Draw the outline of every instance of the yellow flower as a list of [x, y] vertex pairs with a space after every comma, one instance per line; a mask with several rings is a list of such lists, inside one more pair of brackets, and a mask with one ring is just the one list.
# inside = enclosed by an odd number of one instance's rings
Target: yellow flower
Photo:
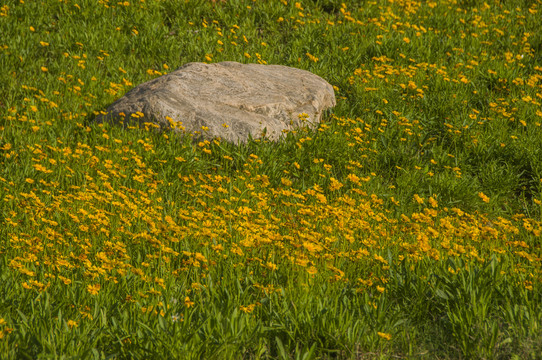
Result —
[[191, 301], [189, 297], [187, 296], [186, 295], [184, 302], [186, 307], [188, 308], [194, 305], [196, 303], [192, 301]]
[[306, 55], [310, 60], [314, 62], [318, 62], [319, 58], [318, 58], [311, 54], [307, 52]]
[[315, 252], [322, 251], [323, 249], [323, 247], [321, 245], [314, 243], [306, 241], [304, 242], [303, 243], [303, 247], [305, 248], [310, 252]]
[[99, 293], [101, 286], [98, 284], [94, 284], [96, 285], [89, 285], [87, 286], [87, 290], [90, 294], [95, 295], [97, 295]]
[[30, 285], [26, 282], [25, 282], [21, 285], [26, 289], [32, 289], [32, 286]]
[[377, 332], [378, 336], [379, 336], [384, 339], [390, 341], [392, 337], [391, 334], [381, 332]]
[[198, 252], [196, 252], [195, 256], [196, 260], [197, 260], [201, 262], [207, 262], [207, 260], [204, 255]]
[[66, 285], [68, 285], [72, 283], [72, 280], [67, 278], [60, 275], [57, 277]]
[[78, 325], [79, 324], [75, 321], [73, 320], [69, 320], [68, 319], [67, 324], [70, 329], [74, 327], [77, 327]]
[[489, 203], [490, 199], [488, 196], [486, 196], [483, 192], [479, 192], [481, 193], [478, 193], [478, 195], [485, 203]]
[[251, 304], [247, 306], [240, 306], [240, 310], [246, 313], [250, 313], [254, 310], [255, 306], [255, 304]]
[[336, 179], [332, 177], [330, 179], [331, 181], [331, 185], [330, 183], [329, 188], [331, 191], [335, 191], [338, 190], [343, 187], [343, 184]]
[[350, 181], [357, 184], [358, 182], [359, 184], [360, 179], [359, 177], [352, 173], [348, 175], [347, 178]]

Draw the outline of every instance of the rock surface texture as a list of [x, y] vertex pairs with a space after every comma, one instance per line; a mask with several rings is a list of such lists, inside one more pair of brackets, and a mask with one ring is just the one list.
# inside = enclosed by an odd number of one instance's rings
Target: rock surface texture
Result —
[[258, 138], [263, 135], [272, 140], [278, 140], [285, 130], [291, 130], [304, 125], [314, 127], [319, 123], [322, 112], [336, 104], [333, 87], [322, 78], [307, 71], [278, 65], [243, 64], [234, 62], [223, 62], [214, 64], [196, 63], [189, 63], [168, 74], [142, 84], [134, 88], [114, 103], [106, 110], [107, 114], [98, 116], [95, 121], [123, 121], [126, 125], [131, 119], [142, 123], [149, 122], [165, 127], [172, 127], [204, 139], [220, 138], [232, 142], [245, 142], [249, 137]]

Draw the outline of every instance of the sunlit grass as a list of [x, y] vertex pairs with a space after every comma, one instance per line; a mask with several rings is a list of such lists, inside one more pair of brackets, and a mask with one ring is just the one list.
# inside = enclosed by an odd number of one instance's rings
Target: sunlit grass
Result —
[[[0, 352], [4, 358], [296, 358], [394, 358], [537, 359], [542, 352], [540, 219], [542, 200], [542, 34], [539, 2], [488, 3], [475, 1], [414, 2], [258, 1], [5, 1], [0, 6], [0, 223]], [[149, 124], [125, 128], [93, 123], [94, 117], [131, 88], [192, 61], [209, 62], [232, 61], [293, 66], [314, 72], [334, 85], [338, 103], [315, 130], [298, 129], [275, 143], [262, 139], [238, 145], [216, 140], [198, 142], [174, 132], [158, 132]]]

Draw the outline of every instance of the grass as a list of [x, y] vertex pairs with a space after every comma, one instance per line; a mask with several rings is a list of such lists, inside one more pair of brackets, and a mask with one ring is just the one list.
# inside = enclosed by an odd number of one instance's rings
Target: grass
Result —
[[[539, 359], [542, 352], [541, 272], [542, 140], [542, 50], [541, 1], [421, 1], [234, 1], [25, 1], [3, 0], [0, 4], [0, 230], [0, 352], [5, 359], [132, 359], [155, 358], [178, 359]], [[322, 76], [334, 86], [338, 102], [316, 129], [297, 129], [275, 143], [260, 138], [240, 145], [213, 140], [196, 143], [173, 132], [158, 133], [148, 126], [125, 129], [91, 121], [130, 88], [192, 61], [278, 64], [302, 68]]]

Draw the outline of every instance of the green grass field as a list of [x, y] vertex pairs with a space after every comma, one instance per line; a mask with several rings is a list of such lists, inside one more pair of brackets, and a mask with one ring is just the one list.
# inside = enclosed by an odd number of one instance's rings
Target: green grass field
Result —
[[[0, 359], [542, 359], [542, 264], [541, 259], [542, 147], [542, 1], [445, 0], [439, 1], [231, 0], [130, 0], [0, 0]], [[144, 126], [127, 129], [92, 122], [95, 116], [133, 87], [192, 61], [213, 63], [223, 61], [287, 65], [311, 71], [334, 85], [338, 102], [316, 129], [297, 129], [276, 144], [263, 139], [237, 145], [216, 140], [197, 142], [173, 132], [157, 132]]]

